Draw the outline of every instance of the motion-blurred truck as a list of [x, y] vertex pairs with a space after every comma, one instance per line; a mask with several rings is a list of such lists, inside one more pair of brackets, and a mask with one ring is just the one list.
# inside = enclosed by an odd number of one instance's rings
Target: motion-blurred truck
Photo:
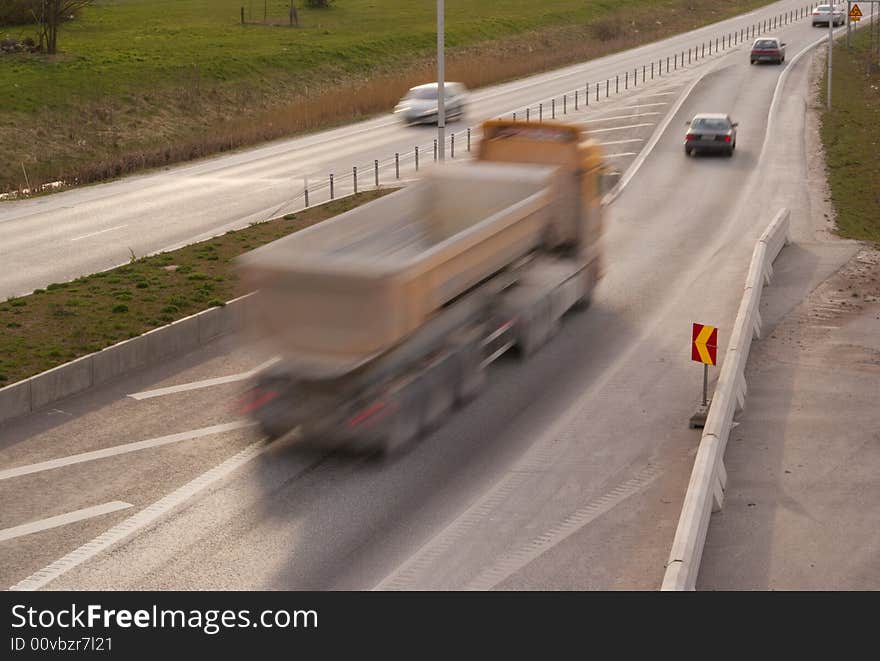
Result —
[[248, 322], [270, 341], [281, 360], [257, 375], [242, 401], [242, 412], [253, 417], [267, 436], [278, 437], [296, 429], [305, 442], [370, 451], [392, 451], [443, 421], [453, 408], [477, 396], [486, 383], [488, 366], [514, 346], [527, 357], [553, 336], [567, 310], [587, 306], [600, 275], [602, 160], [600, 146], [577, 125], [491, 121], [484, 123], [476, 160], [435, 167], [420, 181], [336, 217], [253, 250], [239, 258], [238, 267], [255, 300]]

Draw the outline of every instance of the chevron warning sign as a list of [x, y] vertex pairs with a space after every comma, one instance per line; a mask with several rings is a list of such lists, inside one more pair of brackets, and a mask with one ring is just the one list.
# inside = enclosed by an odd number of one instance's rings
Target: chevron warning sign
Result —
[[859, 4], [854, 4], [851, 9], [849, 13], [850, 20], [854, 22], [859, 22], [863, 15], [858, 5]]
[[692, 342], [692, 360], [710, 365], [716, 365], [717, 359], [717, 328], [712, 326], [697, 323], [693, 323]]

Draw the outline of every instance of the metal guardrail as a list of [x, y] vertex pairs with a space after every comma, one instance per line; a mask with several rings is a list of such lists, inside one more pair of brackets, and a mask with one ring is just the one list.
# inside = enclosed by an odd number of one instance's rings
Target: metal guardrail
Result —
[[781, 250], [789, 241], [789, 209], [782, 208], [776, 215], [755, 246], [740, 305], [697, 453], [661, 588], [665, 591], [695, 590], [696, 583], [711, 513], [722, 509], [726, 482], [726, 474], [723, 459], [734, 413], [743, 408], [747, 389], [744, 374], [753, 337], [760, 338], [761, 322], [759, 306], [763, 286], [769, 284], [773, 271], [772, 265]]

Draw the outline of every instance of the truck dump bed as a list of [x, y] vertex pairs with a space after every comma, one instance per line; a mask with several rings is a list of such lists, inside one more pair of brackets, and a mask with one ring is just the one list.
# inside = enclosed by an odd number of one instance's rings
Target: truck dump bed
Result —
[[448, 302], [543, 243], [553, 218], [556, 167], [485, 162], [439, 167], [417, 183], [337, 217], [268, 244], [238, 258], [240, 270], [247, 285], [257, 290], [252, 323], [271, 336], [283, 356], [321, 364], [333, 371], [349, 369], [394, 346]]

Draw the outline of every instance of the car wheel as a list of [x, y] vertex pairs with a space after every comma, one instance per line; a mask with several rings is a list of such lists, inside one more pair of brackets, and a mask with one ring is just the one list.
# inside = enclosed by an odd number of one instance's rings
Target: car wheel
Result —
[[750, 64], [753, 65], [755, 64], [755, 60], [754, 59], [750, 59]]
[[732, 157], [734, 152], [734, 147], [732, 146], [726, 150], [726, 156], [728, 157]]
[[692, 149], [686, 146], [685, 145], [684, 150], [686, 156], [690, 156], [692, 151]]

